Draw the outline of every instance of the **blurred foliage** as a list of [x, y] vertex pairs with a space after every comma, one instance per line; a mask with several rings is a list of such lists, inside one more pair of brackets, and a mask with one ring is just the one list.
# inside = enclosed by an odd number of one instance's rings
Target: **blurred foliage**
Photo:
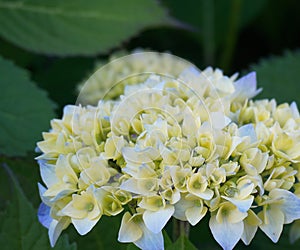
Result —
[[276, 100], [280, 102], [289, 102], [292, 100], [298, 100], [300, 91], [300, 83], [296, 80], [299, 76], [300, 62], [300, 51], [290, 52], [292, 51], [287, 51], [281, 56], [272, 56], [266, 59], [262, 59], [259, 63], [251, 66], [251, 69], [257, 72], [258, 78], [258, 82], [263, 84], [264, 89], [258, 98], [271, 98], [276, 97]]
[[[76, 85], [91, 74], [96, 60], [106, 60], [110, 54], [120, 49], [129, 51], [139, 47], [159, 51], [168, 51], [192, 62], [201, 69], [209, 65], [223, 68], [226, 74], [253, 70], [257, 71], [258, 85], [265, 89], [259, 98], [275, 98], [281, 102], [300, 101], [298, 73], [300, 68], [300, 14], [300, 2], [295, 0], [198, 0], [183, 1], [177, 0], [141, 0], [115, 1], [107, 0], [86, 2], [82, 0], [67, 1], [49, 0], [0, 0], [0, 166], [0, 237], [1, 249], [50, 249], [46, 230], [37, 222], [36, 212], [39, 201], [37, 187], [37, 183], [40, 179], [37, 165], [34, 160], [34, 143], [41, 138], [41, 131], [48, 131], [50, 118], [60, 117], [63, 105], [76, 102]], [[121, 244], [116, 241], [120, 217], [103, 217], [96, 227], [86, 237], [80, 237], [71, 226], [59, 241], [55, 249], [76, 249], [75, 243], [70, 245], [67, 241], [76, 242], [77, 249], [137, 249], [133, 244]], [[208, 226], [207, 216], [196, 226], [191, 228], [191, 243], [183, 237], [172, 243], [165, 233], [166, 249], [195, 249], [221, 249], [213, 239]], [[289, 226], [286, 226], [278, 244], [273, 244], [263, 233], [259, 232], [249, 247], [239, 243], [235, 249], [300, 249], [300, 240], [293, 245], [288, 242]], [[9, 165], [15, 177], [9, 178], [3, 166]], [[167, 232], [172, 232], [172, 225], [168, 225]], [[54, 102], [58, 106], [54, 114]]]

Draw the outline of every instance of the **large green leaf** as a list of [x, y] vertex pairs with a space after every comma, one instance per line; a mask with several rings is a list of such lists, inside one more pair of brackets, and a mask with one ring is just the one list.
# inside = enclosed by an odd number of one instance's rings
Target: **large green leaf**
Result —
[[123, 41], [134, 35], [146, 27], [171, 23], [164, 10], [157, 1], [149, 0], [129, 0], [125, 1], [115, 0], [71, 0], [64, 1], [58, 0], [26, 0], [22, 1], [18, 0], [11, 1], [5, 0], [0, 0], [0, 35], [19, 46], [32, 51], [40, 53], [62, 55], [73, 55], [78, 54], [91, 55], [100, 52], [104, 52], [118, 45]]
[[37, 191], [37, 183], [41, 180], [40, 176], [39, 169], [38, 165], [34, 159], [36, 155], [32, 152], [24, 157], [17, 157], [19, 158], [13, 157], [14, 158], [1, 156], [0, 157], [0, 209], [2, 209], [6, 202], [13, 195], [14, 191], [11, 187], [11, 180], [8, 178], [4, 168], [1, 167], [4, 163], [5, 164], [9, 165], [14, 174], [19, 181], [23, 191], [27, 196], [31, 203], [36, 207], [40, 204], [41, 200]]
[[0, 155], [2, 154], [10, 156], [24, 156], [27, 151], [34, 149], [36, 140], [40, 139], [40, 135], [43, 130], [48, 130], [49, 124], [49, 120], [54, 117], [53, 104], [47, 97], [46, 92], [43, 91], [35, 86], [30, 80], [27, 72], [24, 70], [17, 67], [11, 62], [0, 57], [0, 139]]
[[252, 66], [251, 69], [257, 72], [258, 86], [263, 87], [263, 92], [257, 97], [262, 98], [275, 98], [279, 102], [288, 102], [295, 101], [300, 102], [300, 82], [299, 78], [300, 60], [300, 50], [295, 52], [287, 52], [282, 56], [273, 56], [268, 59], [264, 59], [257, 64]]
[[[8, 169], [10, 173], [12, 180], [14, 188], [14, 195], [11, 202], [9, 204], [5, 213], [0, 213], [0, 242], [1, 250], [10, 250], [14, 249], [29, 250], [48, 250], [52, 249], [49, 242], [47, 234], [47, 230], [38, 222], [37, 216], [37, 212], [32, 206], [25, 196], [20, 186], [10, 170]], [[53, 250], [76, 250], [76, 245], [74, 244], [70, 245], [66, 236], [62, 236], [57, 243]]]

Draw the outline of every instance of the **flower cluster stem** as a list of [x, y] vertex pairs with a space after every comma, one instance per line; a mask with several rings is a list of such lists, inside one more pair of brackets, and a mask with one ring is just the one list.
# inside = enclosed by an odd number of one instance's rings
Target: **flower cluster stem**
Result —
[[184, 237], [181, 236], [189, 237], [190, 225], [187, 221], [181, 221], [174, 218], [173, 221], [173, 241], [175, 241], [179, 238], [181, 238], [181, 241], [182, 245], [181, 249], [184, 249]]

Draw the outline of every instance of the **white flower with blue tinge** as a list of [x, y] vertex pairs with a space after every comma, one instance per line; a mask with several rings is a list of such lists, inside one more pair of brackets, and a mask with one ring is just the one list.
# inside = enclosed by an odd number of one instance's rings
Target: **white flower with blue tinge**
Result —
[[[276, 100], [250, 100], [261, 90], [256, 88], [256, 73], [251, 73], [237, 80], [237, 74], [227, 78], [219, 69], [214, 70], [210, 67], [201, 71], [190, 65], [177, 72], [175, 77], [155, 74], [140, 77], [127, 86], [123, 85], [117, 86], [111, 93], [115, 100], [100, 100], [97, 106], [82, 107], [69, 105], [65, 107], [62, 119], [54, 119], [51, 123], [52, 130], [43, 134], [43, 141], [38, 143], [38, 149], [42, 154], [37, 158], [40, 166], [40, 171], [45, 187], [39, 184], [40, 195], [43, 202], [39, 209], [39, 220], [48, 229], [50, 242], [53, 247], [62, 231], [72, 223], [80, 235], [86, 234], [100, 221], [102, 216], [115, 216], [124, 212], [117, 240], [121, 242], [132, 243], [142, 249], [164, 249], [162, 231], [172, 218], [191, 224], [196, 225], [206, 216], [210, 216], [209, 226], [213, 236], [223, 249], [233, 249], [240, 239], [248, 246], [259, 228], [273, 241], [277, 243], [284, 225], [296, 221], [290, 238], [295, 241], [299, 236], [296, 232], [300, 217], [299, 181], [300, 163], [300, 122], [298, 109], [295, 103], [277, 105]], [[100, 80], [95, 78], [93, 84]]]

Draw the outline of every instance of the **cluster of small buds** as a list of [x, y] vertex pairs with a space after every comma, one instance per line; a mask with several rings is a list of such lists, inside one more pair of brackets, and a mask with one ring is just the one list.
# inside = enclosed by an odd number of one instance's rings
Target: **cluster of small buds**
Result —
[[81, 236], [88, 233], [103, 216], [115, 216], [124, 211], [118, 238], [119, 242], [132, 242], [142, 249], [164, 249], [162, 230], [172, 217], [193, 225], [198, 224], [205, 215], [210, 216], [209, 227], [216, 241], [225, 249], [232, 249], [240, 239], [248, 246], [259, 228], [274, 242], [278, 241], [284, 225], [300, 218], [300, 188], [299, 184], [300, 156], [300, 119], [296, 103], [277, 105], [275, 100], [251, 100], [259, 91], [256, 87], [256, 76], [253, 72], [237, 80], [237, 75], [230, 77], [224, 76], [221, 70], [208, 68], [201, 72], [194, 67], [188, 67], [174, 78], [167, 75], [150, 74], [145, 80], [124, 87], [118, 100], [100, 100], [97, 106], [66, 106], [61, 120], [56, 119], [51, 122], [52, 130], [43, 134], [44, 140], [38, 143], [38, 149], [43, 153], [38, 158], [42, 179], [46, 187], [39, 185], [42, 202], [39, 211], [39, 219], [49, 230], [50, 241], [53, 246], [61, 233], [71, 222]]

